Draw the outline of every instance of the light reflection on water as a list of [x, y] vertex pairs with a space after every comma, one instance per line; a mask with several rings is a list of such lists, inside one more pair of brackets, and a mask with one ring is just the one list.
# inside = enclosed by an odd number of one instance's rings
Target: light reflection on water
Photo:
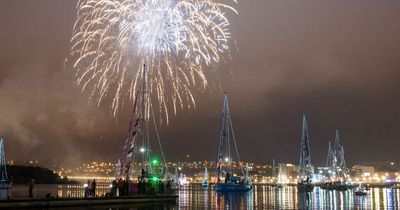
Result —
[[228, 209], [318, 209], [396, 209], [400, 208], [400, 190], [387, 188], [372, 188], [366, 196], [355, 196], [353, 190], [341, 191], [336, 191], [324, 190], [316, 187], [312, 193], [298, 193], [296, 186], [286, 186], [283, 188], [274, 188], [270, 186], [262, 185], [256, 185], [253, 191], [246, 193], [216, 193], [209, 189], [205, 190], [200, 185], [191, 185], [186, 187], [179, 192], [179, 197], [178, 206], [183, 209], [195, 208]]
[[[323, 190], [316, 187], [312, 193], [298, 193], [296, 186], [286, 186], [283, 188], [275, 188], [265, 185], [255, 185], [254, 190], [246, 193], [215, 193], [210, 186], [207, 190], [200, 185], [193, 184], [183, 187], [178, 193], [179, 197], [176, 204], [152, 204], [120, 206], [107, 206], [72, 208], [75, 210], [98, 209], [117, 210], [127, 209], [131, 210], [138, 209], [161, 209], [165, 210], [186, 209], [279, 209], [399, 209], [400, 193], [399, 189], [379, 188], [372, 188], [366, 196], [355, 196], [353, 190], [343, 191], [335, 191]], [[44, 192], [50, 192], [54, 195], [56, 194], [61, 197], [76, 197], [83, 196], [83, 190], [81, 185], [39, 185], [35, 187], [36, 197], [41, 197], [47, 193]], [[27, 194], [27, 186], [14, 187], [12, 194], [17, 194], [22, 192], [23, 196]], [[106, 192], [109, 186], [105, 186], [98, 188], [98, 196]]]
[[[83, 197], [84, 195], [83, 184], [65, 185], [44, 185], [38, 184], [34, 186], [34, 197], [37, 198], [44, 198], [49, 192], [52, 196], [57, 197], [55, 196], [62, 197]], [[12, 198], [19, 198], [28, 197], [28, 185], [13, 185], [11, 189], [11, 193], [10, 193]], [[103, 195], [109, 191], [109, 184], [99, 183], [97, 187], [96, 188], [96, 195], [99, 196]]]

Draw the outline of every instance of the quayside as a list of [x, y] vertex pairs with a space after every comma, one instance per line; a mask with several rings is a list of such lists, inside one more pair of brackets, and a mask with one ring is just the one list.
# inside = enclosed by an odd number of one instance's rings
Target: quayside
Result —
[[12, 199], [4, 200], [0, 201], [0, 209], [13, 209], [30, 208], [57, 207], [80, 206], [108, 205], [123, 204], [131, 204], [150, 203], [154, 204], [159, 203], [176, 203], [178, 196], [174, 195], [157, 195], [153, 196], [140, 196], [102, 197], [75, 198], [61, 198], [39, 199]]

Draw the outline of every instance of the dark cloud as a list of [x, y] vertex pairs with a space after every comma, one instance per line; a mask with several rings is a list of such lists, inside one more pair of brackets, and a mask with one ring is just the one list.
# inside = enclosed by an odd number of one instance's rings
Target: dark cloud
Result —
[[[172, 124], [161, 126], [162, 139], [168, 158], [172, 160], [191, 154], [192, 159], [215, 159], [219, 114], [222, 108], [222, 93], [225, 88], [230, 94], [234, 125], [241, 152], [241, 159], [266, 162], [274, 158], [297, 163], [300, 134], [300, 116], [303, 111], [308, 113], [311, 136], [313, 161], [324, 163], [328, 140], [332, 140], [336, 127], [341, 130], [347, 157], [350, 163], [390, 159], [397, 159], [396, 154], [399, 145], [398, 137], [400, 110], [399, 88], [400, 48], [400, 2], [396, 1], [277, 1], [253, 0], [240, 2], [238, 6], [240, 16], [232, 16], [232, 27], [238, 49], [233, 51], [233, 60], [222, 66], [218, 75], [221, 82], [204, 94], [197, 93], [198, 102], [196, 110], [184, 110], [171, 117]], [[0, 133], [6, 137], [7, 159], [29, 159], [50, 160], [56, 162], [73, 162], [97, 159], [114, 161], [118, 158], [130, 117], [128, 112], [117, 119], [111, 118], [107, 108], [88, 102], [88, 96], [73, 85], [73, 73], [63, 66], [64, 58], [68, 56], [69, 40], [76, 13], [75, 9], [76, 1], [48, 0], [27, 1], [19, 0], [6, 0], [0, 8]]]

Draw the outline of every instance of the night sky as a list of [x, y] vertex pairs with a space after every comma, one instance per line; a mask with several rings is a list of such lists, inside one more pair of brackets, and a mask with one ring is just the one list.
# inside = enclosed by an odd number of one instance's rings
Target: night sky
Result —
[[[228, 90], [233, 121], [241, 157], [245, 161], [270, 162], [274, 158], [280, 161], [297, 163], [299, 155], [301, 112], [307, 112], [309, 120], [312, 160], [318, 164], [325, 164], [328, 141], [333, 139], [336, 127], [340, 129], [347, 160], [351, 164], [383, 160], [398, 160], [400, 143], [400, 30], [400, 1], [355, 0], [351, 1], [323, 1], [241, 0], [237, 6], [240, 16], [230, 15], [232, 22], [231, 28], [237, 44], [232, 45], [232, 60], [225, 63], [218, 69], [219, 89], [212, 85], [206, 93], [196, 93], [198, 108], [190, 110], [179, 110], [176, 116], [172, 114], [170, 126], [163, 125], [160, 132], [168, 160], [185, 159], [186, 154], [190, 154], [190, 160], [215, 159], [218, 136], [219, 116], [222, 109], [223, 91]], [[98, 106], [88, 100], [88, 96], [73, 85], [73, 70], [64, 67], [64, 60], [69, 54], [69, 41], [76, 16], [76, 0], [2, 0], [0, 10], [0, 133], [6, 139], [6, 158], [17, 160], [35, 159], [41, 161], [70, 164], [85, 161], [99, 160], [115, 162], [119, 157], [130, 119], [130, 111], [112, 118], [107, 106]]]

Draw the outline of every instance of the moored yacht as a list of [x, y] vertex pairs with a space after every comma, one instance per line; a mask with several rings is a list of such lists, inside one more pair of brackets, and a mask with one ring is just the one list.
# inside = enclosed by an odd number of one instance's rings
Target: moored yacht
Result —
[[[215, 192], [243, 192], [251, 190], [253, 187], [248, 178], [248, 166], [244, 172], [243, 166], [240, 160], [237, 144], [234, 134], [230, 113], [227, 93], [225, 91], [224, 100], [224, 104], [222, 113], [221, 120], [219, 135], [218, 148], [216, 161], [217, 165], [217, 182], [214, 187]], [[234, 150], [236, 154], [236, 160], [242, 176], [237, 175], [234, 171], [233, 162], [232, 150]]]

